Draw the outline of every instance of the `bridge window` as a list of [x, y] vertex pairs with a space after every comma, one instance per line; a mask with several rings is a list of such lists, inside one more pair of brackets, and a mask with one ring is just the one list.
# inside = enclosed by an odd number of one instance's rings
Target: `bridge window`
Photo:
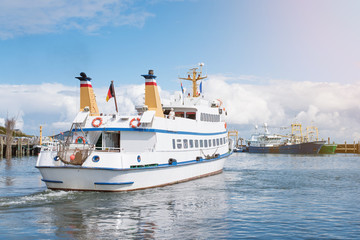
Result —
[[208, 141], [206, 140], [204, 140], [204, 147], [207, 148], [208, 146]]
[[197, 140], [195, 140], [195, 148], [198, 148], [199, 146], [199, 141]]
[[172, 139], [172, 144], [174, 150], [176, 147], [175, 139]]
[[184, 118], [184, 112], [175, 112], [175, 117], [180, 117]]
[[200, 148], [203, 148], [203, 140], [200, 140]]
[[186, 112], [186, 118], [195, 120], [196, 118], [196, 113], [194, 112]]

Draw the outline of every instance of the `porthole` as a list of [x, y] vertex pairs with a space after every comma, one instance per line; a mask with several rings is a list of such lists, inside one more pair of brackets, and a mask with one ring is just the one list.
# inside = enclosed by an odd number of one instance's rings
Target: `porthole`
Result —
[[94, 162], [98, 162], [100, 159], [100, 157], [96, 155], [94, 157], [93, 155], [92, 161]]

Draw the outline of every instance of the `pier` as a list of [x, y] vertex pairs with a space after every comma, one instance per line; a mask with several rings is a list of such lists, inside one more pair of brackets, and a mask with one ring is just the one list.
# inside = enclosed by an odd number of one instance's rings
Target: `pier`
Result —
[[354, 140], [354, 142], [350, 144], [345, 141], [345, 143], [343, 144], [337, 144], [337, 146], [335, 152], [336, 153], [360, 153], [360, 142], [356, 143]]
[[[12, 142], [11, 145], [11, 155], [16, 157], [29, 156], [37, 155], [38, 153], [38, 149], [34, 148], [37, 145], [39, 140], [35, 137], [31, 138], [25, 137], [15, 137]], [[0, 158], [1, 158], [5, 157], [7, 145], [6, 144], [6, 136], [2, 135], [0, 135]]]

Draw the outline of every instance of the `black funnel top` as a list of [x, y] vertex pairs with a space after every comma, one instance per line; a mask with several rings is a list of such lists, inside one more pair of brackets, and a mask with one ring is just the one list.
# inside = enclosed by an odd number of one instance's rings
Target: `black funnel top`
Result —
[[153, 75], [153, 70], [149, 70], [148, 75], [140, 75], [142, 76], [146, 79], [154, 79], [157, 77]]
[[74, 77], [80, 80], [81, 81], [85, 81], [86, 80], [90, 81], [92, 79], [90, 77], [86, 77], [88, 76], [83, 72], [81, 72], [80, 75], [80, 77]]

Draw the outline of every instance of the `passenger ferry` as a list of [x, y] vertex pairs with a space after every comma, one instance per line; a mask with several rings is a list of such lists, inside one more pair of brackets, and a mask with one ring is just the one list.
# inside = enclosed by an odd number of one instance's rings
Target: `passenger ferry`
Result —
[[42, 150], [38, 157], [36, 165], [42, 176], [42, 180], [49, 189], [96, 191], [125, 191], [143, 189], [168, 185], [217, 174], [222, 172], [225, 160], [233, 152], [233, 142], [227, 138], [226, 111], [220, 100], [209, 101], [205, 99], [203, 94], [198, 92], [198, 81], [207, 77], [202, 75], [202, 64], [199, 68], [190, 69], [188, 77], [182, 79], [192, 81], [193, 93], [189, 96], [178, 95], [166, 105], [162, 105], [157, 86], [156, 77], [151, 69], [143, 76], [145, 80], [145, 100], [144, 105], [136, 107], [136, 114], [121, 115], [117, 113], [111, 114], [100, 114], [97, 105], [90, 78], [84, 73], [77, 77], [80, 81], [80, 110], [73, 122], [67, 139], [59, 143], [56, 149], [51, 148]]

